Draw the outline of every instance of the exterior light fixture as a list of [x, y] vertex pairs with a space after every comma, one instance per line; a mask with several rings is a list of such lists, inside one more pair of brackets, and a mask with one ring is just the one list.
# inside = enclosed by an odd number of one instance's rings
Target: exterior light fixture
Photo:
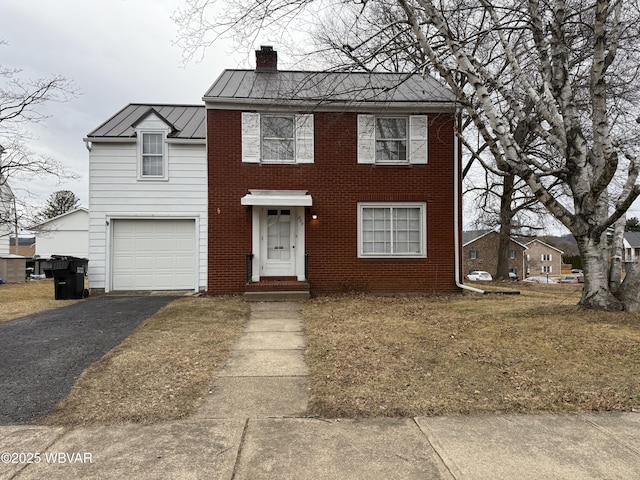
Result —
[[317, 212], [312, 212], [311, 217], [312, 220], [316, 220], [318, 219], [318, 215]]

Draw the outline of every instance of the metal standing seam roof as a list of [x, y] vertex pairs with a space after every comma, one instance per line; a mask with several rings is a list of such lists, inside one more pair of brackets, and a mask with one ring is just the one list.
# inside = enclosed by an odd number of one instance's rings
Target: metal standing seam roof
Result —
[[343, 72], [310, 72], [292, 71], [258, 72], [254, 70], [225, 70], [204, 95], [203, 100], [208, 102], [241, 100], [250, 101], [286, 101], [315, 102], [319, 104], [342, 103], [445, 103], [450, 104], [457, 101], [455, 95], [432, 77], [415, 74]]
[[204, 105], [172, 105], [150, 104], [129, 104], [86, 136], [88, 140], [94, 140], [98, 138], [135, 138], [135, 125], [151, 113], [156, 112], [172, 128], [172, 132], [168, 137], [182, 139], [205, 139], [206, 135], [205, 118], [206, 111]]

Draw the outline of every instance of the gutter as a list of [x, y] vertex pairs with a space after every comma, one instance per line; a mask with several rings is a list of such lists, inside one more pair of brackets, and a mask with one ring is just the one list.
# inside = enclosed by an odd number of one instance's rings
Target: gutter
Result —
[[[459, 141], [457, 135], [454, 133], [454, 156], [455, 160], [454, 165], [454, 243], [455, 252], [454, 261], [454, 277], [456, 286], [464, 290], [468, 290], [477, 293], [486, 295], [490, 294], [509, 295], [518, 295], [521, 291], [488, 291], [466, 285], [462, 282], [460, 277], [461, 265], [461, 256], [459, 228], [461, 220], [460, 205], [460, 181], [459, 177], [460, 173], [458, 157], [459, 153]], [[456, 115], [456, 125], [458, 121], [458, 117]]]
[[[486, 294], [487, 292], [483, 290], [463, 284], [460, 278], [461, 267], [460, 231], [461, 213], [460, 206], [460, 185], [461, 179], [459, 178], [460, 174], [459, 147], [459, 139], [456, 131], [454, 134], [454, 219], [454, 247], [455, 251], [454, 260], [454, 277], [456, 286], [462, 289], [471, 291], [475, 293]], [[458, 115], [456, 115], [456, 129], [458, 122]]]

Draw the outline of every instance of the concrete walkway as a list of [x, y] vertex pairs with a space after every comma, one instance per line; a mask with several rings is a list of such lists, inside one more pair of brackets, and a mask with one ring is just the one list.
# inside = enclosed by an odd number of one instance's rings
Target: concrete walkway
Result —
[[197, 414], [190, 419], [149, 426], [129, 425], [71, 429], [26, 426], [0, 427], [0, 479], [110, 479], [115, 478], [257, 480], [264, 479], [335, 480], [526, 479], [636, 479], [640, 477], [640, 414], [565, 415], [494, 415], [480, 416], [359, 419], [317, 419], [300, 417], [306, 410], [308, 369], [304, 362], [302, 327], [297, 303], [252, 303], [252, 318]]
[[201, 407], [195, 418], [254, 418], [277, 417], [299, 417], [306, 411], [308, 399], [307, 379], [309, 372], [304, 359], [305, 344], [302, 330], [303, 326], [300, 314], [300, 304], [292, 302], [251, 303], [251, 316], [246, 328], [219, 374], [208, 397]]

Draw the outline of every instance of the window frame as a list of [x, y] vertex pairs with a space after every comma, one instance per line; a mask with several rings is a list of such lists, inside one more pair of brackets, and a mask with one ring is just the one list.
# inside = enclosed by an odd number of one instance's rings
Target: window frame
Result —
[[[168, 179], [168, 146], [165, 132], [161, 130], [152, 130], [138, 130], [137, 134], [139, 139], [138, 144], [138, 176], [137, 174], [138, 180], [145, 181], [163, 181]], [[157, 175], [147, 174], [144, 173], [144, 167], [145, 159], [150, 157], [159, 158], [162, 169], [162, 173]], [[156, 135], [160, 137], [160, 141], [161, 153], [145, 153], [145, 137], [149, 135]]]
[[469, 258], [470, 260], [474, 260], [478, 259], [478, 250], [474, 249], [473, 250], [469, 250]]
[[541, 261], [549, 262], [552, 261], [552, 254], [547, 253], [543, 253], [542, 255], [541, 253]]
[[[358, 202], [357, 218], [358, 224], [357, 226], [358, 258], [379, 258], [388, 259], [427, 258], [427, 214], [426, 202]], [[365, 209], [390, 209], [390, 228], [389, 232], [391, 247], [391, 253], [365, 253], [364, 248], [364, 229], [363, 227], [364, 217], [363, 213]], [[402, 253], [394, 252], [394, 247], [397, 242], [394, 238], [394, 218], [393, 211], [397, 209], [411, 209], [414, 208], [419, 209], [420, 234], [420, 252]]]
[[[296, 151], [296, 122], [295, 115], [289, 114], [268, 113], [266, 114], [260, 114], [260, 160], [262, 163], [283, 164], [291, 164], [296, 163], [297, 152]], [[285, 118], [291, 121], [291, 137], [265, 137], [264, 121], [269, 118]], [[291, 153], [292, 153], [291, 159], [269, 159], [265, 158], [265, 141], [289, 141], [292, 145]]]
[[541, 269], [541, 273], [545, 274], [549, 273], [553, 273], [552, 270], [552, 266], [550, 265], [543, 265]]
[[[422, 114], [382, 114], [362, 113], [357, 115], [357, 163], [378, 166], [401, 167], [419, 165], [427, 165], [429, 153], [428, 143], [429, 131], [429, 116]], [[378, 119], [385, 118], [407, 118], [406, 124], [405, 153], [406, 160], [400, 160], [394, 161], [377, 159], [377, 146], [378, 136], [377, 131]]]
[[[375, 124], [374, 155], [374, 163], [380, 165], [405, 165], [410, 163], [409, 146], [410, 136], [409, 132], [410, 126], [410, 119], [408, 115], [376, 115], [374, 119]], [[380, 129], [378, 127], [380, 120], [404, 120], [405, 137], [402, 138], [398, 137], [388, 137], [380, 138], [378, 134]], [[404, 159], [392, 159], [390, 160], [378, 158], [378, 142], [392, 142], [397, 143], [404, 142]]]
[[[249, 163], [271, 165], [313, 164], [314, 160], [315, 138], [314, 113], [294, 113], [273, 111], [263, 113], [259, 112], [243, 111], [241, 119], [241, 134], [242, 148], [241, 161], [245, 164]], [[293, 120], [293, 137], [288, 139], [292, 141], [293, 151], [293, 160], [285, 159], [281, 160], [275, 159], [264, 159], [264, 138], [263, 117], [276, 117], [289, 118]], [[276, 140], [282, 137], [274, 137], [270, 139]]]

